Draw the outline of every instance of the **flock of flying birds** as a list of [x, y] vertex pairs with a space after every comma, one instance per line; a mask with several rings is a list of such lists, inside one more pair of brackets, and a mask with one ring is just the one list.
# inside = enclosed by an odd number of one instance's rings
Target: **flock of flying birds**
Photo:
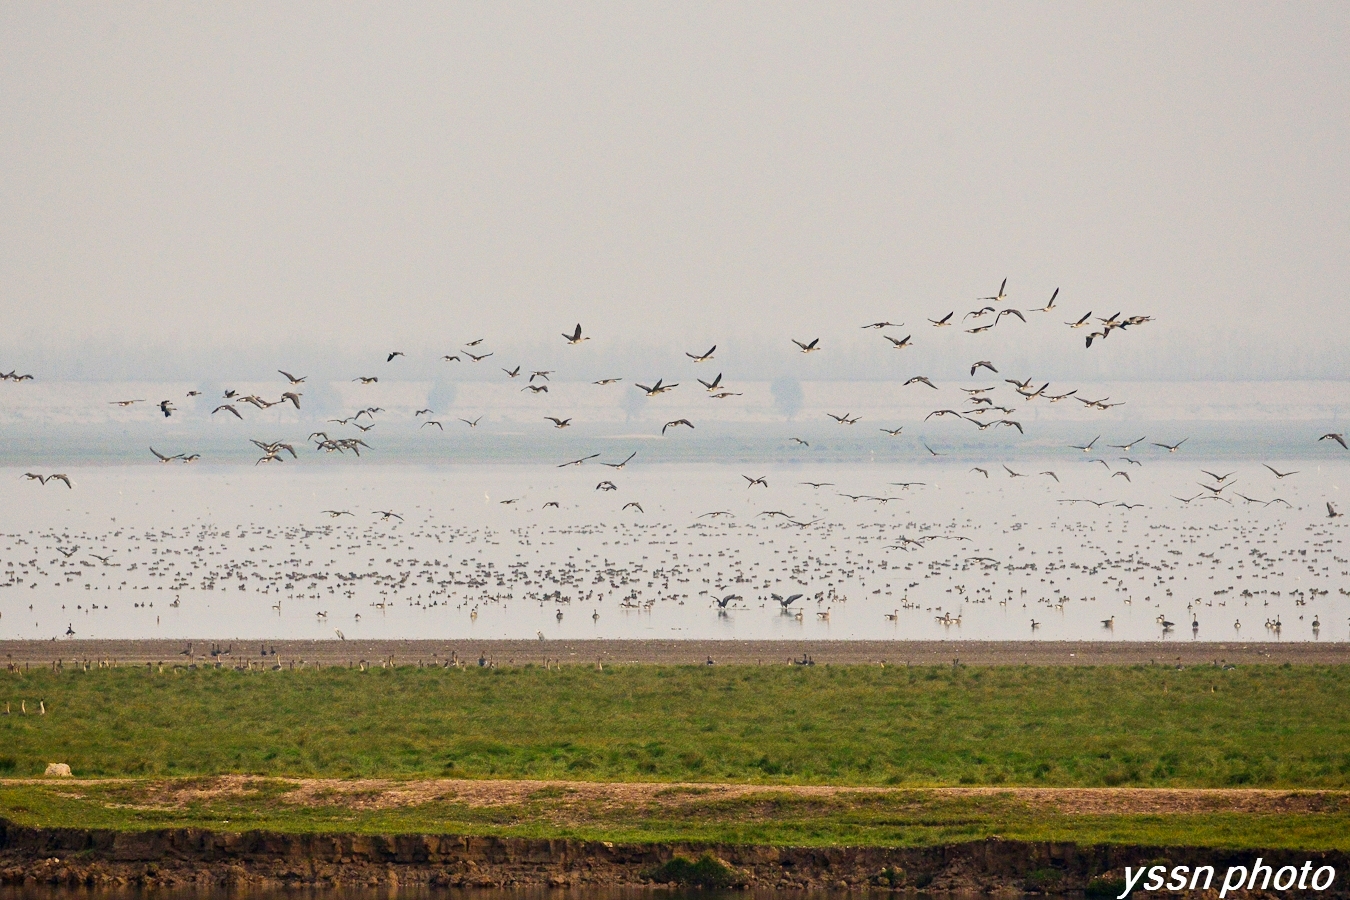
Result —
[[[1001, 427], [1027, 433], [1014, 404], [1076, 402], [1086, 409], [1106, 411], [1125, 401], [1079, 396], [1078, 389], [1050, 391], [1050, 382], [1037, 383], [1033, 377], [1003, 377], [1003, 385], [960, 387], [965, 402], [933, 409], [922, 420], [945, 419], [971, 424], [981, 431]], [[1008, 305], [1006, 278], [995, 295], [978, 298], [980, 305], [957, 320], [955, 310], [926, 321], [933, 328], [958, 327], [971, 336], [1028, 324], [1028, 317], [1056, 315], [1057, 288], [1044, 306], [1025, 310]], [[355, 429], [361, 436], [318, 430], [306, 438], [318, 452], [358, 455], [373, 448], [363, 439], [385, 410], [372, 404], [324, 424]], [[261, 410], [288, 403], [300, 411], [307, 377], [278, 369], [287, 386], [272, 399], [227, 389], [209, 416], [222, 415], [246, 423], [246, 407]], [[1209, 480], [1197, 482], [1202, 491], [1190, 497], [1172, 496], [1184, 505], [1208, 502], [1289, 505], [1283, 498], [1259, 499], [1233, 489], [1237, 483], [1232, 474], [1203, 471]], [[1063, 323], [1070, 330], [1089, 329], [1083, 339], [1086, 350], [1119, 333], [1152, 322], [1152, 316], [1115, 314], [1095, 318], [1091, 311]], [[1103, 446], [1119, 452], [1123, 468], [1113, 469], [1108, 459], [1096, 458], [1112, 478], [1132, 482], [1130, 467], [1144, 464], [1131, 455], [1136, 446], [1150, 446], [1174, 455], [1188, 440], [1149, 442], [1144, 437]], [[523, 381], [520, 391], [547, 400], [556, 370], [527, 368], [520, 364], [500, 368], [506, 379]], [[259, 451], [257, 465], [300, 459], [296, 441], [250, 439]], [[898, 352], [915, 347], [915, 332], [897, 336], [904, 324], [878, 320], [860, 327], [875, 331]], [[440, 357], [440, 362], [479, 364], [495, 356], [481, 338], [466, 342], [461, 350]], [[989, 465], [973, 467], [969, 473], [989, 479], [992, 470], [1011, 479], [1044, 477], [1061, 482], [1056, 471], [1022, 472], [1004, 463], [1000, 471]], [[720, 372], [712, 377], [695, 379], [709, 398], [722, 400], [743, 395], [726, 385]], [[655, 398], [680, 388], [682, 380], [668, 383], [665, 376], [631, 384], [646, 397]], [[422, 429], [434, 428], [443, 432], [449, 419], [437, 418], [435, 409], [421, 408], [412, 415]], [[151, 446], [150, 451], [159, 463], [191, 463], [201, 459], [200, 453], [164, 453]], [[992, 359], [978, 359], [968, 364], [968, 377], [1003, 375]], [[820, 337], [790, 341], [801, 355], [828, 352]], [[591, 339], [579, 324], [560, 335], [568, 346], [578, 347]], [[918, 373], [904, 382], [905, 388], [940, 389], [932, 376]], [[29, 472], [23, 476], [44, 485], [58, 480], [73, 489], [72, 480], [64, 473], [46, 475]], [[665, 420], [659, 435], [697, 427], [688, 417]], [[702, 353], [685, 352], [692, 366], [713, 362], [718, 348], [715, 343]], [[547, 414], [540, 417], [558, 430], [572, 427], [575, 415]], [[839, 492], [841, 498], [885, 504], [897, 497]], [[1058, 502], [1137, 507], [1126, 501], [1067, 498]], [[922, 547], [931, 537], [914, 539], [902, 536], [892, 549], [909, 550]], [[861, 416], [829, 412], [829, 418], [844, 428], [859, 424]], [[172, 399], [162, 399], [156, 404], [165, 419], [181, 413]], [[800, 521], [781, 511], [768, 512], [803, 530], [821, 520]], [[770, 488], [766, 476], [743, 475], [747, 489]], [[558, 468], [581, 466], [599, 458], [598, 452], [556, 464]], [[636, 450], [620, 461], [598, 463], [618, 473], [637, 456]], [[1071, 448], [1088, 456], [1095, 452], [1101, 435]], [[403, 515], [391, 509], [371, 511], [381, 521], [403, 521]], [[1326, 433], [1320, 438], [1350, 450], [1342, 433]], [[407, 354], [397, 349], [384, 354], [384, 364], [394, 366]], [[593, 491], [614, 492], [619, 486], [609, 477], [597, 483]], [[625, 379], [610, 376], [591, 383], [600, 387], [620, 386]], [[1266, 466], [1278, 482], [1300, 473]], [[122, 408], [153, 401], [142, 398], [108, 401]], [[351, 380], [362, 385], [378, 384], [380, 376], [362, 374]], [[479, 426], [481, 417], [454, 419], [471, 430]], [[644, 513], [640, 500], [629, 500], [621, 509]], [[10, 371], [2, 380], [20, 382], [33, 378]], [[900, 435], [904, 425], [879, 428], [891, 437]], [[353, 514], [348, 510], [329, 509], [322, 512], [334, 518]], [[1328, 501], [1327, 519], [1343, 515]], [[735, 595], [713, 601], [723, 611]], [[828, 482], [802, 482], [816, 489], [832, 485]], [[730, 512], [717, 509], [703, 515], [715, 518]], [[795, 598], [773, 597], [787, 608]], [[934, 457], [942, 455], [924, 442], [925, 449]], [[513, 505], [520, 498], [506, 498], [498, 502]], [[799, 445], [810, 446], [804, 438], [791, 437]], [[201, 397], [201, 391], [191, 390], [186, 397]], [[896, 483], [906, 490], [918, 482]], [[552, 500], [542, 508], [560, 506]]]

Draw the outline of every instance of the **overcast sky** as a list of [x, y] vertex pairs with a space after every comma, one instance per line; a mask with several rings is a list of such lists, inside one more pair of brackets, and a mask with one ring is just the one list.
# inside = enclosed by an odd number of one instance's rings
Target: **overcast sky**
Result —
[[[157, 372], [284, 356], [291, 364], [387, 351], [444, 352], [475, 336], [532, 353], [579, 320], [595, 338], [591, 353], [703, 350], [711, 342], [744, 348], [741, 364], [789, 365], [773, 356], [789, 337], [827, 336], [845, 350], [879, 338], [856, 327], [884, 317], [914, 325], [995, 292], [1006, 275], [1012, 305], [1042, 306], [1057, 286], [1066, 317], [1091, 310], [1155, 315], [1109, 374], [1185, 376], [1193, 354], [1230, 374], [1344, 376], [1350, 310], [1350, 4], [734, 4], [730, 3], [100, 4], [11, 3], [0, 6], [0, 364], [56, 377], [109, 361]], [[1060, 352], [1083, 353], [1080, 336], [1041, 329], [1009, 333], [1010, 351], [1063, 366]]]

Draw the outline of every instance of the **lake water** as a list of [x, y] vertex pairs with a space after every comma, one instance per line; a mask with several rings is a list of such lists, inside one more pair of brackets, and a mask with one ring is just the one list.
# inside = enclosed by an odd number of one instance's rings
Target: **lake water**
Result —
[[[24, 469], [0, 469], [0, 639], [155, 638], [278, 639], [387, 638], [1008, 639], [1346, 641], [1350, 602], [1344, 519], [1327, 517], [1350, 470], [1344, 461], [1269, 462], [1300, 473], [1280, 480], [1256, 462], [1185, 459], [1160, 451], [1132, 453], [1141, 463], [1078, 453], [1010, 458], [1009, 466], [963, 461], [720, 464], [632, 462], [622, 470], [600, 466], [626, 457], [627, 447], [574, 467], [546, 464], [400, 465], [287, 463], [269, 466], [147, 464], [66, 467], [75, 487], [25, 480]], [[1216, 501], [1197, 482], [1216, 483], [1200, 470], [1230, 476]], [[784, 608], [773, 596], [803, 595]]]

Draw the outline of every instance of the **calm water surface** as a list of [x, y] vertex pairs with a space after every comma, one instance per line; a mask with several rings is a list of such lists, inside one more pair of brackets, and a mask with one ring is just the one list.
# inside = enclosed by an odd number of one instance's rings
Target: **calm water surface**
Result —
[[[1299, 461], [1300, 474], [1279, 480], [1257, 463], [1160, 459], [1103, 466], [1077, 454], [1011, 463], [1020, 478], [991, 463], [986, 477], [967, 462], [726, 465], [634, 462], [622, 469], [584, 465], [145, 466], [70, 467], [74, 488], [23, 480], [23, 469], [0, 470], [0, 638], [296, 638], [378, 638], [1019, 639], [1343, 641], [1350, 637], [1350, 573], [1343, 518], [1327, 518], [1350, 464]], [[1217, 500], [1197, 482], [1215, 483], [1200, 470], [1232, 475]]]

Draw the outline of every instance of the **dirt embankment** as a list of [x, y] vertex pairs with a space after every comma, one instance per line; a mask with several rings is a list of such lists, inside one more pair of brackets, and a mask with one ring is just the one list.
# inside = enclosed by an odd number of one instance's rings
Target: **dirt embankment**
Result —
[[[1330, 865], [1343, 875], [1350, 853], [1104, 846], [989, 840], [929, 848], [794, 848], [685, 844], [616, 844], [590, 841], [423, 835], [382, 836], [252, 833], [236, 834], [180, 829], [136, 833], [74, 829], [36, 829], [0, 822], [0, 883], [77, 886], [413, 886], [506, 887], [653, 886], [653, 871], [676, 856], [697, 860], [708, 853], [729, 867], [734, 885], [755, 888], [826, 890], [923, 890], [933, 892], [1066, 892], [1084, 889], [1094, 878], [1119, 878], [1125, 865], [1214, 865], [1221, 879], [1228, 865], [1249, 865], [1259, 855], [1270, 865]], [[1326, 896], [1348, 896], [1340, 877]]]

